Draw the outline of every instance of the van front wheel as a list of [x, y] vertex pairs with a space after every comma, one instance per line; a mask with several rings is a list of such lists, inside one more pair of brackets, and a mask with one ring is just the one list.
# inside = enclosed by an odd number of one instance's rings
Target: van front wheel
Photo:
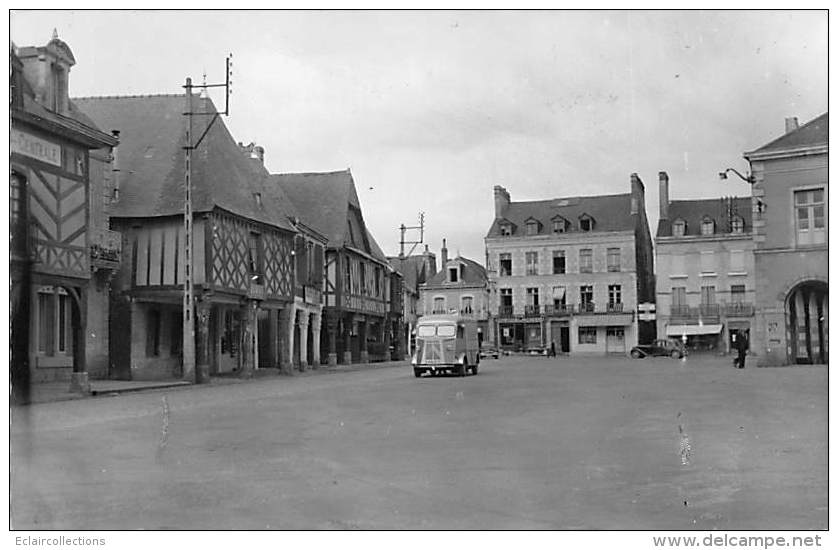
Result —
[[467, 366], [464, 362], [463, 364], [459, 365], [458, 370], [458, 372], [457, 370], [459, 376], [462, 377], [466, 376]]
[[478, 365], [476, 365], [471, 368], [473, 376], [478, 374]]

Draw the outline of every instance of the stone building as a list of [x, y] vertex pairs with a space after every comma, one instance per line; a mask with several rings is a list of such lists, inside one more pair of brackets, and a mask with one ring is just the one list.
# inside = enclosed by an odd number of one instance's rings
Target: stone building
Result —
[[478, 341], [494, 342], [494, 333], [491, 321], [489, 281], [485, 267], [472, 260], [459, 255], [449, 260], [446, 242], [444, 238], [440, 259], [440, 270], [419, 287], [420, 297], [418, 306], [419, 316], [423, 315], [456, 313], [463, 317], [475, 319], [478, 325]]
[[26, 402], [30, 382], [69, 380], [74, 390], [89, 390], [88, 377], [102, 377], [107, 370], [108, 332], [108, 286], [113, 270], [120, 265], [119, 236], [108, 230], [108, 202], [111, 196], [110, 181], [111, 150], [119, 140], [101, 131], [69, 98], [69, 74], [76, 61], [70, 49], [55, 33], [45, 47], [10, 48], [10, 253], [11, 373], [15, 400]]
[[758, 363], [764, 365], [811, 363], [828, 363], [828, 112], [800, 127], [795, 117], [786, 120], [786, 133], [758, 149], [744, 154], [751, 166], [756, 282], [756, 330], [752, 332], [751, 349], [758, 354]]
[[495, 218], [485, 239], [489, 279], [493, 289], [491, 311], [496, 317], [498, 345], [503, 349], [521, 351], [546, 348], [553, 344], [558, 353], [586, 354], [625, 353], [636, 343], [654, 338], [655, 324], [637, 320], [637, 304], [654, 302], [653, 251], [645, 210], [645, 189], [639, 177], [631, 175], [631, 193], [611, 195], [569, 197], [545, 200], [512, 202], [507, 189], [495, 186]]
[[669, 177], [664, 171], [659, 173], [659, 221], [655, 243], [657, 331], [659, 337], [673, 337], [684, 340], [690, 350], [704, 350], [729, 353], [733, 348], [733, 338], [749, 339], [753, 323], [756, 288], [752, 230], [751, 197], [729, 197], [717, 199], [685, 200], [669, 200]]
[[420, 300], [419, 287], [426, 282], [436, 273], [436, 259], [435, 254], [429, 251], [426, 244], [424, 251], [418, 255], [387, 257], [390, 264], [402, 277], [402, 287], [403, 319], [402, 336], [403, 348], [406, 355], [411, 355], [413, 351], [413, 334], [418, 318], [421, 313], [419, 308]]
[[301, 220], [327, 238], [325, 261], [325, 277], [323, 289], [325, 330], [321, 331], [319, 341], [320, 357], [331, 365], [386, 360], [403, 354], [397, 335], [401, 332], [402, 303], [399, 295], [394, 295], [392, 285], [396, 284], [401, 293], [400, 275], [394, 272], [372, 235], [367, 231], [351, 171], [316, 173], [276, 174], [270, 176], [272, 185], [282, 190], [292, 203]]
[[[244, 150], [233, 140], [222, 120], [218, 118], [192, 153], [193, 262], [195, 345], [198, 380], [211, 374], [237, 373], [248, 377], [257, 366], [281, 367], [288, 371], [294, 360], [294, 339], [304, 341], [308, 336], [295, 336], [299, 281], [294, 254], [310, 250], [310, 243], [318, 240], [317, 233], [294, 226], [295, 213], [280, 189], [268, 185], [262, 159]], [[110, 315], [110, 377], [120, 379], [162, 379], [183, 376], [183, 286], [185, 277], [183, 208], [184, 204], [186, 112], [216, 113], [212, 100], [189, 94], [85, 98], [77, 99], [78, 107], [103, 127], [120, 130], [121, 141], [117, 156], [119, 194], [112, 203], [111, 226], [122, 233], [123, 263], [112, 284]], [[201, 135], [210, 123], [211, 116], [196, 116], [193, 122], [195, 136]]]

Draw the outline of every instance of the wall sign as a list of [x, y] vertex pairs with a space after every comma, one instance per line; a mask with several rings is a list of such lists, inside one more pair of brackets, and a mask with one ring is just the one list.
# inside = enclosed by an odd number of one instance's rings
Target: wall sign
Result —
[[10, 142], [11, 151], [17, 153], [57, 166], [61, 167], [61, 147], [57, 144], [42, 139], [20, 130], [12, 129], [10, 137]]

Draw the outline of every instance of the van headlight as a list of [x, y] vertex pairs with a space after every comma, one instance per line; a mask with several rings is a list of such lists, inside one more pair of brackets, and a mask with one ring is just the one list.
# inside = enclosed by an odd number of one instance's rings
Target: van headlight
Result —
[[461, 365], [464, 364], [465, 358], [465, 356], [464, 355], [460, 355], [457, 360], [457, 364]]
[[415, 366], [415, 364], [416, 366], [418, 361], [417, 358], [417, 354], [413, 354], [412, 358], [411, 359], [411, 365]]

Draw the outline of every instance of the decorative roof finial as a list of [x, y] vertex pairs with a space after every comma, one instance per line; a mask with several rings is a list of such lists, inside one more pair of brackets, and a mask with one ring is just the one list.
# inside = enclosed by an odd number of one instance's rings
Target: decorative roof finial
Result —
[[54, 28], [52, 35], [52, 40], [58, 40], [59, 38], [57, 30], [57, 28]]

